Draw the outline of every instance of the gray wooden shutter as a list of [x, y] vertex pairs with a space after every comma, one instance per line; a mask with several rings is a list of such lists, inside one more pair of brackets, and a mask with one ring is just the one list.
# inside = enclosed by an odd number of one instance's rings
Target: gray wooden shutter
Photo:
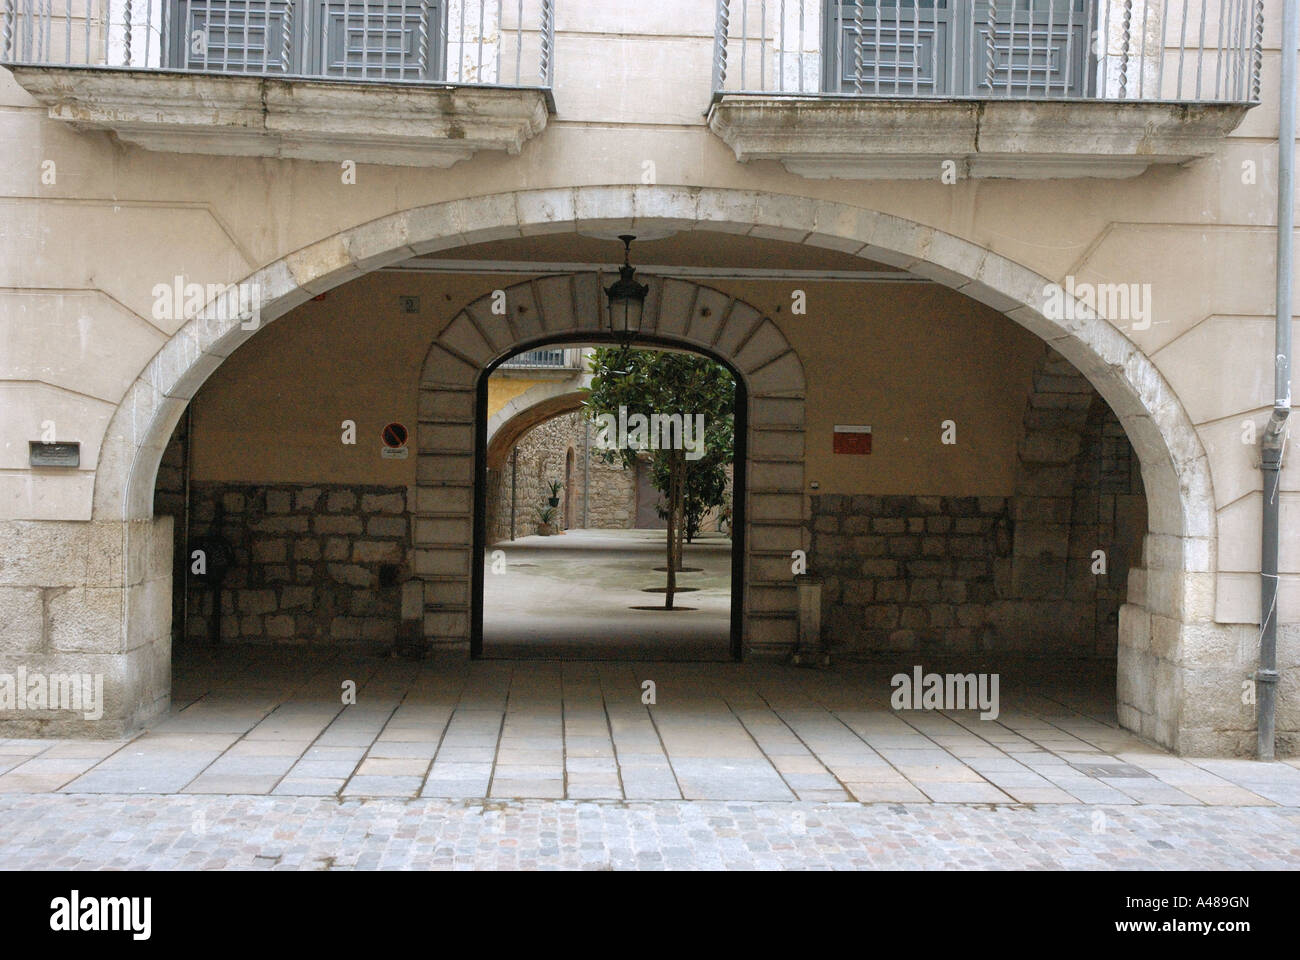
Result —
[[320, 76], [396, 80], [434, 80], [442, 78], [443, 54], [441, 4], [416, 0], [391, 0], [366, 4], [358, 0], [315, 0], [313, 8], [318, 26], [315, 37], [315, 58]]
[[1042, 97], [1046, 96], [1079, 98], [1089, 93], [1088, 25], [1096, 20], [1095, 0], [999, 0], [996, 6], [998, 15], [990, 31], [989, 19], [990, 5], [986, 0], [974, 0], [974, 33], [971, 44], [973, 85], [971, 93], [978, 96]]
[[289, 0], [178, 0], [170, 10], [168, 65], [191, 70], [240, 73], [294, 73], [300, 70], [300, 48], [289, 11]]
[[[989, 16], [994, 7], [986, 0], [829, 0], [825, 6], [824, 85], [827, 92], [888, 96], [1081, 97], [1091, 93], [1089, 30], [1096, 30], [1097, 0], [998, 0], [991, 30]], [[862, 67], [856, 68], [860, 50]]]
[[[175, 0], [169, 11], [171, 18], [167, 63], [175, 68], [219, 72], [285, 74], [344, 79], [431, 81], [442, 79], [445, 60], [442, 0], [245, 0]], [[205, 52], [196, 52], [195, 34], [200, 35]]]
[[[827, 7], [827, 62], [828, 89], [835, 92], [892, 95], [940, 95], [951, 92], [949, 78], [953, 40], [953, 14], [951, 0], [922, 0], [915, 5], [909, 0], [900, 5], [898, 0], [865, 1], [859, 6], [852, 2], [832, 2]], [[859, 72], [857, 64], [860, 52], [862, 65]], [[833, 39], [839, 34], [838, 50]]]

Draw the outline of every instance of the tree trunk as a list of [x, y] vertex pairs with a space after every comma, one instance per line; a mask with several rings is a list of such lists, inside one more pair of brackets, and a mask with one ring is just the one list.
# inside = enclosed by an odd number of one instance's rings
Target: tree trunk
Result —
[[681, 544], [684, 519], [683, 515], [684, 491], [684, 461], [681, 451], [672, 451], [670, 455], [668, 519], [667, 524], [667, 577], [665, 597], [665, 609], [672, 609], [676, 587], [676, 574], [681, 566]]
[[674, 529], [676, 517], [675, 504], [676, 478], [676, 467], [675, 460], [670, 460], [670, 464], [668, 488], [668, 510], [666, 536], [666, 574], [665, 609], [672, 609], [676, 584], [676, 565], [674, 561], [675, 529]]
[[673, 558], [674, 569], [680, 571], [682, 567], [682, 545], [686, 522], [685, 513], [685, 479], [686, 467], [682, 451], [673, 451], [673, 460], [676, 478], [675, 493], [675, 504], [676, 520], [674, 529], [675, 535]]

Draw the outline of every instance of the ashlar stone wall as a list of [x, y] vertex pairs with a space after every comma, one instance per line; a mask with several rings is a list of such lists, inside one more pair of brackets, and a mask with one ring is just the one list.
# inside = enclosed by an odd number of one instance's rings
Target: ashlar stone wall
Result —
[[[407, 577], [410, 523], [405, 487], [318, 484], [312, 485], [204, 484], [191, 486], [190, 544], [205, 536], [220, 536], [231, 546], [234, 561], [224, 579], [221, 595], [220, 636], [222, 643], [387, 645], [396, 641], [401, 611], [401, 583]], [[189, 577], [187, 639], [205, 643], [211, 636], [215, 590], [195, 578]]]
[[1055, 370], [1057, 358], [1048, 355], [1029, 405], [1024, 442], [1020, 443], [1017, 490], [1012, 497], [821, 495], [812, 497], [812, 571], [826, 577], [823, 595], [826, 634], [841, 655], [875, 656], [904, 651], [947, 655], [974, 652], [1015, 655], [1115, 659], [1120, 607], [1125, 603], [1128, 570], [1139, 562], [1148, 509], [1136, 457], [1119, 421], [1101, 398]]
[[[634, 526], [636, 507], [635, 471], [625, 469], [620, 462], [605, 463], [595, 445], [595, 429], [578, 411], [548, 419], [523, 435], [514, 448], [518, 455], [508, 454], [499, 470], [489, 470], [487, 506], [488, 542], [511, 539], [510, 521], [513, 475], [515, 507], [514, 537], [536, 534], [538, 510], [549, 497], [549, 481], [565, 481], [566, 458], [570, 450], [574, 452], [573, 497], [562, 488], [556, 522], [561, 529], [584, 526], [584, 497], [588, 500], [585, 526], [595, 529], [627, 529]], [[589, 476], [583, 472], [584, 433], [590, 459]], [[565, 516], [571, 501], [574, 516]]]

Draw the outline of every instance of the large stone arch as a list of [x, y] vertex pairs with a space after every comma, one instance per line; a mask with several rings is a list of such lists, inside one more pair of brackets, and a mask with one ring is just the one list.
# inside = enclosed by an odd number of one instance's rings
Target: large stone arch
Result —
[[[1224, 647], [1228, 631], [1213, 624], [1216, 516], [1208, 461], [1197, 434], [1174, 391], [1149, 358], [1112, 323], [1079, 300], [1063, 312], [1048, 307], [1049, 278], [973, 242], [912, 221], [849, 205], [806, 197], [741, 190], [660, 185], [617, 185], [513, 191], [445, 202], [392, 214], [342, 231], [270, 263], [242, 280], [259, 291], [262, 323], [270, 322], [312, 297], [375, 269], [421, 254], [486, 241], [550, 232], [600, 231], [707, 230], [753, 235], [836, 249], [925, 275], [997, 310], [1039, 336], [1085, 375], [1119, 417], [1140, 459], [1149, 502], [1149, 526], [1142, 569], [1132, 571], [1128, 602], [1121, 616], [1121, 689], [1126, 671], [1139, 678], [1127, 724], [1171, 746], [1208, 742], [1209, 718], [1222, 703], [1190, 716], [1189, 675], [1202, 668], [1207, 653]], [[141, 645], [143, 625], [167, 616], [156, 588], [140, 599], [155, 606], [134, 616], [130, 560], [155, 539], [151, 522], [153, 486], [163, 449], [187, 402], [221, 361], [254, 333], [237, 320], [196, 317], [174, 334], [132, 385], [112, 417], [97, 464], [92, 516], [101, 523], [120, 524], [120, 572], [104, 581], [130, 588], [113, 636], [98, 646], [126, 653]], [[581, 298], [593, 323], [599, 299], [594, 278], [587, 279]], [[128, 712], [138, 716], [138, 698], [124, 690]], [[431, 408], [422, 412], [432, 420], [444, 412]]]
[[[478, 566], [472, 551], [475, 477], [475, 417], [480, 381], [495, 364], [518, 351], [549, 342], [605, 336], [608, 326], [601, 276], [586, 274], [528, 280], [505, 289], [505, 314], [493, 311], [495, 294], [486, 295], [458, 312], [436, 337], [427, 354], [420, 377], [416, 513], [413, 542], [413, 569], [425, 582], [425, 639], [435, 646], [461, 646], [471, 633], [472, 578]], [[743, 383], [747, 412], [737, 420], [746, 426], [745, 501], [737, 516], [744, 516], [744, 582], [739, 586], [746, 650], [761, 654], [790, 648], [797, 636], [797, 601], [789, 573], [791, 552], [808, 546], [804, 521], [803, 435], [805, 383], [803, 365], [779, 328], [753, 306], [711, 288], [684, 281], [647, 276], [649, 288], [641, 324], [641, 341], [692, 348], [729, 364]]]

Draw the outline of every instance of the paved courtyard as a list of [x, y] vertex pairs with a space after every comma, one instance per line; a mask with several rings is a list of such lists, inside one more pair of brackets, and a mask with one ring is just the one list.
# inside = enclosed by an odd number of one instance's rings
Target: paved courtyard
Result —
[[637, 609], [663, 606], [663, 588], [666, 545], [666, 533], [661, 530], [570, 530], [558, 536], [529, 536], [495, 544], [486, 552], [484, 585], [484, 656], [516, 658], [730, 660], [731, 540], [716, 534], [703, 534], [693, 543], [683, 545], [683, 565], [673, 611]]
[[[130, 741], [0, 740], [0, 867], [324, 867], [337, 866], [778, 867], [1300, 867], [1300, 763], [1176, 757], [1116, 727], [1105, 682], [1003, 682], [999, 718], [984, 721], [971, 711], [893, 711], [887, 673], [862, 665], [815, 671], [772, 665], [608, 662], [424, 662], [232, 648], [178, 659], [171, 715]], [[356, 683], [356, 704], [341, 702], [348, 683]], [[645, 681], [653, 682], [654, 704], [642, 703]]]
[[210, 794], [471, 799], [559, 799], [1058, 804], [1300, 806], [1300, 760], [1264, 765], [1248, 760], [1178, 758], [1116, 726], [1110, 685], [1102, 679], [1025, 683], [1003, 674], [998, 718], [983, 720], [973, 711], [892, 710], [888, 670], [850, 664], [820, 672], [771, 664], [579, 663], [440, 660], [420, 662], [231, 646], [182, 654], [176, 663], [171, 714], [131, 741], [0, 740], [0, 793]]

